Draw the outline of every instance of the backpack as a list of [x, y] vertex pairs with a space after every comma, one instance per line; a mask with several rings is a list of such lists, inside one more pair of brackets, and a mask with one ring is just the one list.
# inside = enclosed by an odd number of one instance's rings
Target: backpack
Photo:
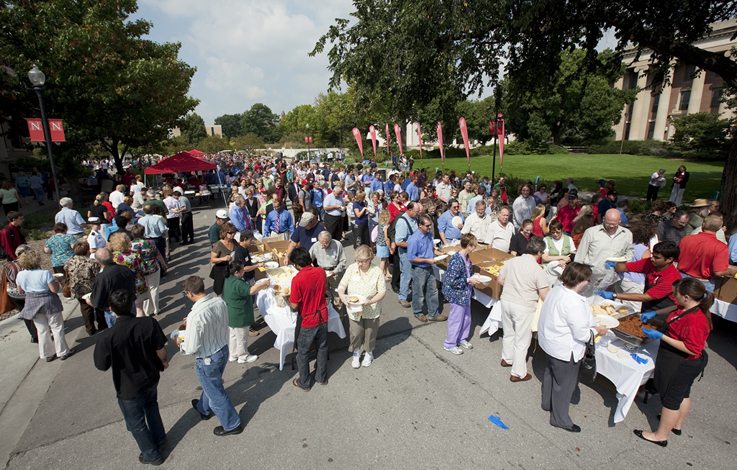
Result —
[[396, 224], [400, 219], [404, 219], [404, 222], [407, 226], [409, 230], [411, 236], [414, 232], [410, 224], [407, 220], [403, 218], [404, 213], [399, 215], [392, 221], [387, 230], [387, 234], [391, 242], [395, 242]]

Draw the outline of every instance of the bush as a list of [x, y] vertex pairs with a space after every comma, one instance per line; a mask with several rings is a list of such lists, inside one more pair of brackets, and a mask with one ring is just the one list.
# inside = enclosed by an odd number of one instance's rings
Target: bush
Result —
[[625, 141], [623, 146], [621, 141], [614, 141], [611, 140], [603, 142], [589, 145], [588, 154], [619, 154], [622, 147], [622, 154], [653, 156], [669, 156], [678, 154], [669, 143], [665, 142], [651, 140], [641, 141]]

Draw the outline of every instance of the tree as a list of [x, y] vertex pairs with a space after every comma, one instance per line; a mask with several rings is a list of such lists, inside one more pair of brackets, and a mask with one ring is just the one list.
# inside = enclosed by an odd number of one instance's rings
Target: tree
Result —
[[[554, 74], [559, 68], [562, 51], [580, 48], [586, 51], [585, 65], [595, 69], [596, 47], [604, 31], [613, 30], [618, 43], [616, 50], [620, 53], [631, 44], [639, 51], [652, 50], [651, 86], [655, 88], [669, 80], [673, 60], [677, 59], [720, 75], [730, 89], [737, 89], [737, 62], [734, 57], [698, 48], [692, 44], [710, 34], [712, 23], [737, 17], [737, 3], [732, 0], [674, 0], [667, 2], [612, 0], [605, 2], [532, 0], [522, 3], [516, 0], [493, 0], [474, 2], [450, 2], [439, 0], [355, 0], [354, 20], [339, 19], [317, 43], [311, 54], [323, 53], [327, 42], [333, 43], [328, 53], [331, 87], [338, 87], [343, 80], [355, 85], [357, 97], [379, 101], [382, 97], [391, 96], [394, 109], [409, 109], [417, 103], [428, 104], [444, 87], [444, 81], [451, 81], [464, 96], [483, 91], [484, 87], [498, 84], [501, 70], [506, 70], [508, 78], [523, 82], [528, 90], [535, 90], [540, 77]], [[733, 139], [722, 180], [723, 207], [729, 228], [737, 227], [737, 139]]]
[[242, 136], [251, 133], [263, 138], [267, 142], [272, 143], [278, 141], [278, 134], [277, 125], [279, 117], [271, 111], [269, 107], [261, 103], [256, 103], [247, 111], [241, 116], [241, 126]]
[[218, 135], [212, 135], [214, 136], [209, 136], [201, 140], [197, 146], [197, 149], [204, 152], [208, 154], [214, 154], [222, 150], [230, 149], [230, 141]]
[[195, 113], [191, 113], [185, 117], [180, 127], [181, 135], [192, 145], [197, 146], [201, 141], [207, 137], [207, 133], [204, 121], [202, 117]]
[[697, 113], [684, 116], [672, 118], [672, 124], [677, 129], [672, 141], [681, 148], [687, 150], [691, 150], [716, 154], [725, 154], [728, 149], [728, 134], [731, 124], [730, 120], [726, 119], [720, 119], [718, 115], [709, 113]]
[[242, 114], [226, 114], [216, 118], [213, 122], [217, 125], [221, 125], [223, 134], [230, 138], [239, 136], [243, 135], [242, 133], [241, 122]]
[[239, 136], [231, 139], [231, 144], [235, 150], [242, 150], [251, 151], [257, 149], [262, 149], [266, 147], [265, 143], [263, 138], [253, 133], [250, 133], [243, 136]]

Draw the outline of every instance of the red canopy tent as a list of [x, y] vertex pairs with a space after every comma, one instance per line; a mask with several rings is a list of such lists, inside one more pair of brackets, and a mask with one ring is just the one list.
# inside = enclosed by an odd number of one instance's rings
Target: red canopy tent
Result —
[[198, 171], [205, 171], [218, 168], [216, 164], [210, 162], [194, 156], [188, 152], [181, 152], [172, 156], [162, 160], [156, 164], [144, 170], [144, 174], [153, 174], [172, 173]]
[[206, 153], [198, 150], [196, 149], [194, 149], [187, 152], [195, 156], [206, 155]]

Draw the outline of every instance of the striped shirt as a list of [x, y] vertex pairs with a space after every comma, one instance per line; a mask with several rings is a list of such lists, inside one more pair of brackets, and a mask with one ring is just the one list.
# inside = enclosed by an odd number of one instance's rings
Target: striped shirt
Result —
[[228, 344], [228, 314], [227, 307], [224, 301], [218, 297], [206, 296], [196, 302], [187, 318], [187, 326], [185, 339], [181, 346], [181, 354], [191, 355], [197, 358], [206, 358], [214, 354]]

